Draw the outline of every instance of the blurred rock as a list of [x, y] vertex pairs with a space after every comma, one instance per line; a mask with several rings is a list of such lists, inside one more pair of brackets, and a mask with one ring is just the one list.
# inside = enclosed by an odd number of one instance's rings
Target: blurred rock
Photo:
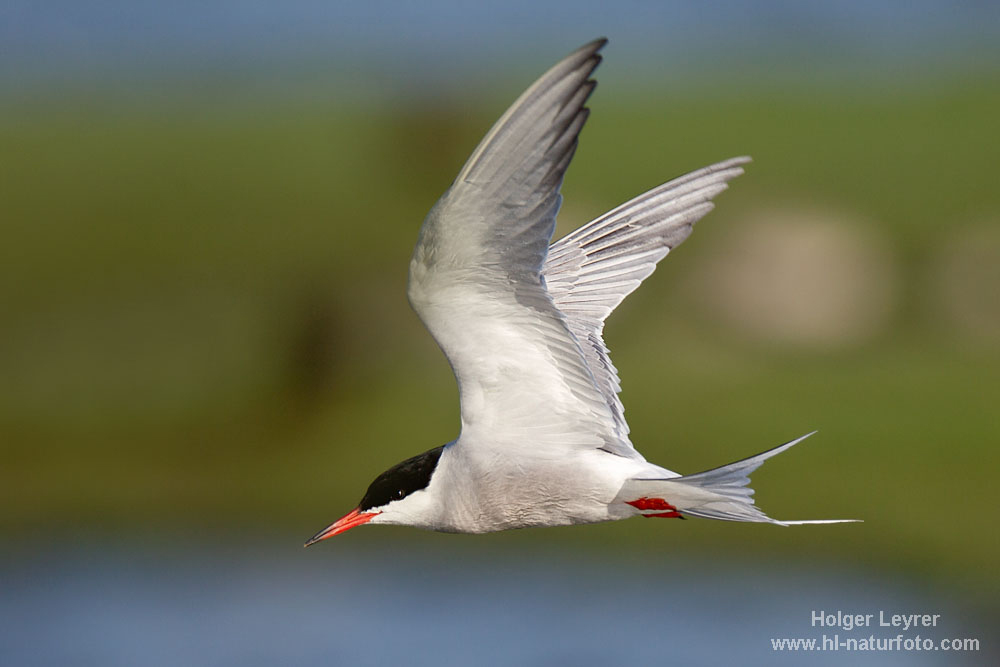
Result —
[[1000, 345], [1000, 225], [992, 222], [966, 229], [945, 242], [934, 270], [932, 289], [934, 293], [935, 320], [940, 315], [962, 335], [979, 343]]
[[757, 213], [734, 225], [723, 246], [712, 252], [697, 274], [695, 288], [705, 309], [713, 316], [747, 336], [766, 341], [816, 346], [841, 346], [860, 343], [883, 331], [893, 313], [897, 295], [897, 270], [889, 244], [875, 226], [847, 216], [816, 210], [776, 210]]

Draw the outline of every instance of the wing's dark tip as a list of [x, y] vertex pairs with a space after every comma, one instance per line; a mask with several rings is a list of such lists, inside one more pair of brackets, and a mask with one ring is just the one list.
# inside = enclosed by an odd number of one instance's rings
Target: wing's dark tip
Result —
[[607, 38], [602, 37], [592, 41], [584, 46], [581, 50], [591, 53], [593, 58], [599, 63], [603, 57], [599, 52], [609, 43]]
[[591, 68], [591, 73], [599, 65], [603, 58], [599, 52], [609, 43], [607, 38], [601, 37], [590, 42], [582, 46], [572, 53], [569, 57], [578, 54], [585, 57], [584, 61], [587, 59], [593, 60], [593, 64]]

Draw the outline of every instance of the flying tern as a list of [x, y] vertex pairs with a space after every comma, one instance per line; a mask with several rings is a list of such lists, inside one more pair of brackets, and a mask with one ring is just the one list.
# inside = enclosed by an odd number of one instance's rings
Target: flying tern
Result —
[[585, 104], [596, 84], [591, 78], [606, 40], [601, 38], [576, 50], [542, 75], [495, 123], [424, 221], [409, 268], [408, 300], [449, 360], [460, 390], [461, 428], [458, 439], [405, 460], [376, 477], [355, 509], [307, 540], [307, 546], [364, 524], [397, 524], [445, 532], [480, 533], [525, 527], [583, 524], [640, 516], [670, 518], [694, 517], [775, 524], [834, 523], [842, 520], [778, 521], [755, 507], [748, 475], [769, 458], [801, 442], [807, 435], [752, 457], [696, 474], [682, 475], [647, 461], [632, 444], [619, 395], [619, 378], [602, 338], [604, 322], [616, 306], [654, 271], [656, 264], [690, 235], [693, 225], [713, 208], [713, 200], [751, 159], [738, 156], [689, 173], [636, 197], [550, 245], [561, 200], [560, 187], [589, 111]]

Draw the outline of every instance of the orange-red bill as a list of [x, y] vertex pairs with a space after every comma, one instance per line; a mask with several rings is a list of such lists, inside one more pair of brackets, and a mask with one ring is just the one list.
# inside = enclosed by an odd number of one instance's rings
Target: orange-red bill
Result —
[[362, 525], [377, 516], [379, 512], [365, 512], [355, 509], [315, 535], [307, 541], [304, 545], [306, 547], [323, 540], [344, 532], [354, 527]]

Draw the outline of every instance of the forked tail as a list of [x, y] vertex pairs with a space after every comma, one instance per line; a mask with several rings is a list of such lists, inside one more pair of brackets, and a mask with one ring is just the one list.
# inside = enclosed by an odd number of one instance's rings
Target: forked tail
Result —
[[[754, 504], [749, 475], [770, 458], [792, 447], [811, 435], [816, 431], [754, 456], [717, 468], [695, 474], [671, 478], [651, 478], [631, 479], [623, 487], [621, 497], [645, 516], [691, 516], [714, 519], [745, 522], [763, 522], [786, 526], [791, 525], [851, 522], [856, 520], [807, 520], [781, 521], [770, 518]], [[663, 513], [667, 507], [672, 512]]]

